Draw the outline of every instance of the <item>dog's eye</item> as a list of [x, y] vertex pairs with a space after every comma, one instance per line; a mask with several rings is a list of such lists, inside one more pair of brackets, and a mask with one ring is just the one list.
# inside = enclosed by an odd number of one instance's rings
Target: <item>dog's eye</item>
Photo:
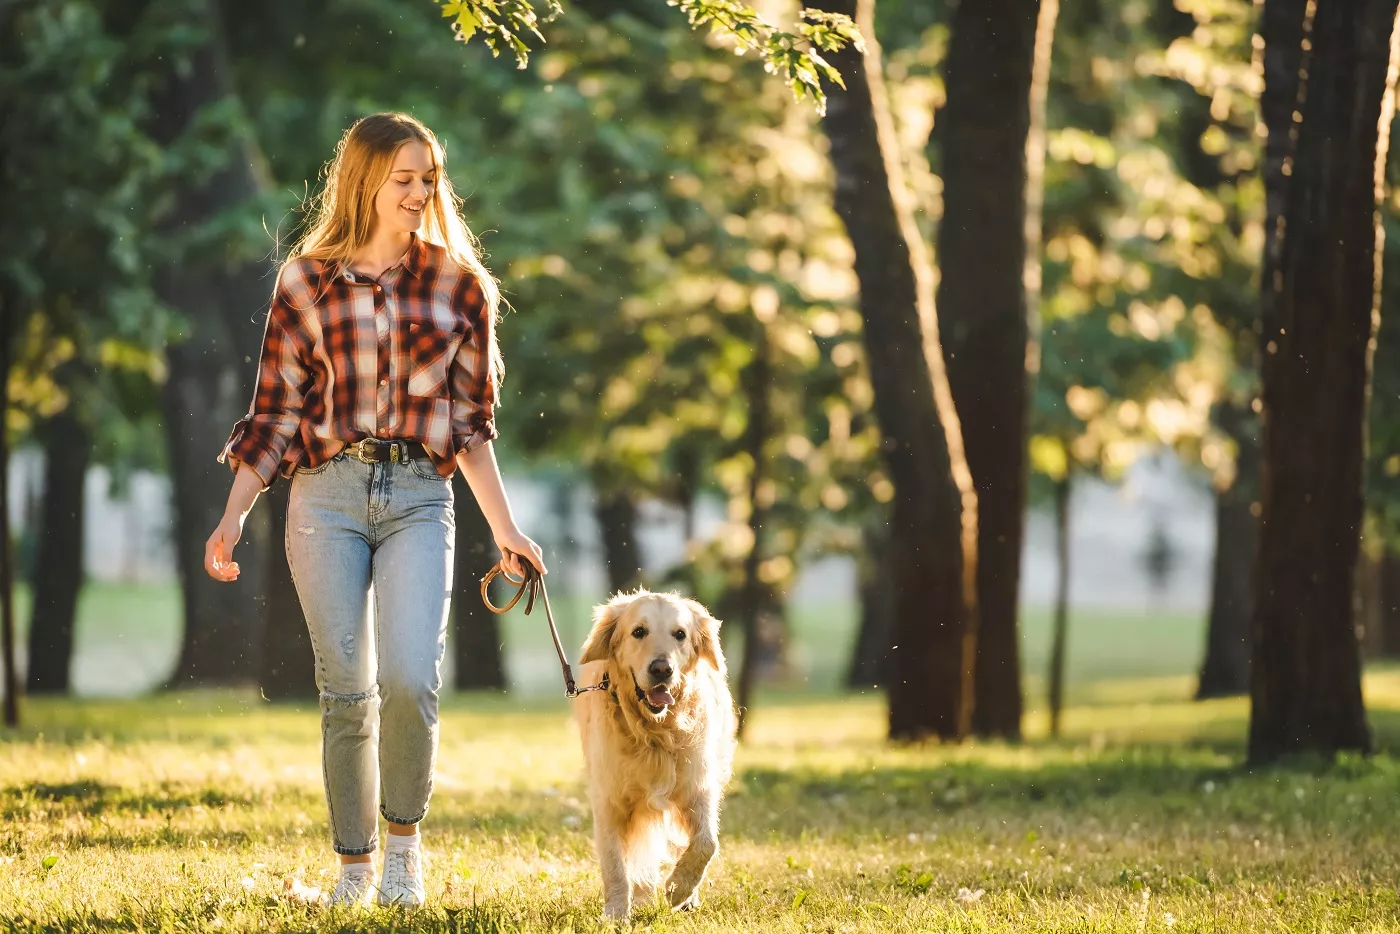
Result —
[[644, 628], [639, 626], [632, 631], [632, 637], [639, 640], [644, 638], [647, 634], [647, 630]]
[[677, 641], [684, 641], [686, 637], [686, 633], [684, 629], [679, 629], [674, 632], [674, 636]]

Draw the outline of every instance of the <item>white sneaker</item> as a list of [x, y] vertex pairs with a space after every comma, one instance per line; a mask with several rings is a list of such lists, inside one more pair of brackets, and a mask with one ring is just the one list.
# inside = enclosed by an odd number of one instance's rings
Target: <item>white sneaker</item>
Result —
[[375, 875], [371, 867], [366, 871], [352, 871], [342, 870], [336, 885], [328, 898], [328, 905], [332, 907], [365, 907], [371, 905], [371, 897], [375, 887]]
[[418, 847], [400, 847], [388, 846], [385, 852], [384, 867], [379, 886], [378, 901], [380, 905], [396, 905], [410, 907], [422, 906], [426, 900], [423, 853]]

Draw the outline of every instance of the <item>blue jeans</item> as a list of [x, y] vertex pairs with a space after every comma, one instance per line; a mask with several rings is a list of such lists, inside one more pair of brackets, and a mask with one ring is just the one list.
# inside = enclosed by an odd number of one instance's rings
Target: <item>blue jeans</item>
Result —
[[322, 717], [324, 777], [335, 851], [346, 856], [368, 854], [377, 850], [376, 798], [384, 819], [401, 824], [418, 823], [427, 813], [438, 734], [438, 694], [452, 579], [455, 526], [451, 486], [425, 458], [397, 464], [363, 462], [345, 452], [319, 467], [294, 473], [286, 523], [286, 551], [313, 645]]

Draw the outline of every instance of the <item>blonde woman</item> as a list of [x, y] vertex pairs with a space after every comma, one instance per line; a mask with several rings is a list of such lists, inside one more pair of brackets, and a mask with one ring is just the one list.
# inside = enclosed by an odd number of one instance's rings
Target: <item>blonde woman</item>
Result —
[[[322, 716], [324, 778], [334, 847], [342, 865], [332, 905], [386, 904], [422, 905], [426, 896], [418, 825], [427, 812], [437, 745], [438, 695], [453, 566], [454, 516], [450, 477], [460, 468], [488, 522], [507, 568], [518, 576], [522, 557], [543, 573], [542, 551], [515, 525], [491, 445], [497, 435], [493, 412], [502, 365], [495, 334], [499, 289], [478, 256], [446, 174], [441, 146], [430, 129], [406, 114], [386, 113], [359, 119], [341, 139], [307, 231], [281, 269], [269, 312], [252, 409], [235, 427], [220, 457], [236, 471], [225, 514], [206, 544], [205, 568], [218, 581], [235, 581], [240, 570], [231, 557], [252, 504], [279, 474], [292, 478], [285, 545], [314, 650]], [[382, 876], [376, 881], [372, 860], [379, 840], [375, 804], [388, 825]]]

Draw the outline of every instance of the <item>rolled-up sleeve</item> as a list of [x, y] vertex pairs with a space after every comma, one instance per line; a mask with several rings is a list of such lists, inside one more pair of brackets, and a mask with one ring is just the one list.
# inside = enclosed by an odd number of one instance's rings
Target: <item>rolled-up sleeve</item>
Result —
[[299, 431], [303, 401], [311, 380], [310, 373], [300, 358], [296, 344], [288, 333], [289, 322], [293, 320], [294, 309], [280, 286], [269, 311], [258, 368], [255, 395], [248, 415], [237, 423], [218, 458], [219, 462], [227, 462], [235, 472], [244, 463], [258, 475], [265, 489], [271, 485], [290, 444]]
[[498, 388], [491, 353], [494, 334], [494, 321], [479, 283], [473, 277], [465, 291], [463, 306], [470, 330], [461, 343], [450, 367], [452, 444], [455, 452], [467, 453], [497, 438], [495, 415]]

